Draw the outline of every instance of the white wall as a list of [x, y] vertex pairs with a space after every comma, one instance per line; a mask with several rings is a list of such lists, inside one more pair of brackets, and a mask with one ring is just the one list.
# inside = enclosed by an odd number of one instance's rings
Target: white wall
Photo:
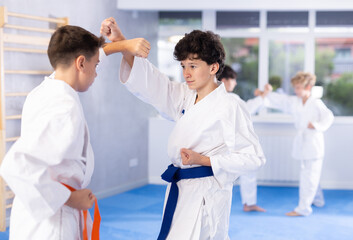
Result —
[[[299, 177], [299, 162], [291, 158], [291, 140], [295, 134], [295, 130], [292, 121], [287, 119], [264, 118], [254, 117], [254, 128], [258, 135], [268, 162], [259, 172], [259, 185], [291, 186], [297, 186]], [[326, 151], [323, 167], [321, 181], [322, 187], [328, 189], [353, 189], [353, 176], [352, 172], [353, 166], [353, 149], [352, 145], [353, 139], [353, 123], [352, 119], [337, 118], [330, 129], [325, 133]], [[164, 184], [160, 177], [163, 172], [170, 163], [167, 154], [167, 141], [170, 133], [175, 123], [159, 118], [151, 118], [149, 121], [149, 183]], [[276, 138], [271, 144], [266, 138], [272, 134]], [[279, 169], [285, 173], [278, 173], [276, 169]], [[285, 163], [290, 166], [278, 166]], [[272, 172], [275, 177], [270, 178]], [[283, 174], [286, 175], [283, 179]], [[279, 156], [278, 152], [281, 152]]]

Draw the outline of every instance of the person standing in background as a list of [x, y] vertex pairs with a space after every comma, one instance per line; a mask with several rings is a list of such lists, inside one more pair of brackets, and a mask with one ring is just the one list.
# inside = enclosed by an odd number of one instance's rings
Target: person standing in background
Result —
[[[301, 161], [301, 166], [299, 188], [299, 201], [298, 206], [292, 211], [285, 214], [288, 216], [309, 216], [312, 212], [312, 204], [318, 207], [323, 207], [325, 203], [322, 190], [319, 185], [324, 155], [324, 133], [332, 124], [334, 119], [334, 115], [326, 106], [321, 99], [315, 97], [312, 93], [312, 89], [316, 81], [316, 75], [306, 72], [298, 72], [291, 80], [291, 84], [294, 89], [296, 96], [289, 96], [285, 94], [281, 94], [274, 92], [270, 92], [265, 98], [264, 104], [266, 107], [278, 109], [290, 114], [294, 116], [294, 122], [297, 132], [293, 142], [292, 155], [293, 158]], [[266, 85], [265, 89], [271, 90], [271, 85]]]
[[[263, 104], [264, 98], [269, 91], [260, 92], [260, 96], [258, 96], [245, 102], [236, 94], [233, 92], [237, 84], [237, 74], [229, 65], [225, 65], [224, 70], [218, 78], [219, 81], [222, 81], [227, 91], [231, 96], [235, 98], [235, 100], [246, 106], [246, 107], [250, 114], [255, 114]], [[240, 189], [241, 199], [243, 206], [243, 211], [248, 212], [252, 211], [265, 212], [265, 209], [257, 205], [257, 178], [256, 176], [257, 172], [249, 172], [251, 173], [244, 174], [240, 176]]]

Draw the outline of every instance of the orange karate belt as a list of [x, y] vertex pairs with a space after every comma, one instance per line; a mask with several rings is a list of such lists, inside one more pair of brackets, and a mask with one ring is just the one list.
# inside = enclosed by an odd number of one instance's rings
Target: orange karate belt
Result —
[[[97, 198], [95, 201], [94, 218], [93, 222], [92, 231], [91, 240], [99, 240], [99, 233], [101, 218], [97, 201]], [[87, 227], [87, 220], [88, 210], [82, 210], [84, 219], [83, 238], [83, 240], [88, 240]], [[76, 189], [70, 186], [63, 183], [62, 184], [66, 187], [72, 192], [76, 191]]]

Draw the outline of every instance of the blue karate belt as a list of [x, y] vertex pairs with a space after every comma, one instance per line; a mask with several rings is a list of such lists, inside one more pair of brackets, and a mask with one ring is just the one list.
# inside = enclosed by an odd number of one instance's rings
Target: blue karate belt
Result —
[[164, 214], [161, 229], [157, 240], [164, 240], [167, 238], [170, 228], [175, 210], [177, 204], [178, 196], [179, 192], [177, 184], [178, 181], [184, 179], [200, 178], [205, 177], [212, 176], [214, 175], [211, 167], [204, 166], [191, 168], [183, 169], [176, 167], [170, 164], [167, 169], [161, 176], [163, 180], [167, 181], [172, 183], [171, 186], [166, 206], [164, 212]]

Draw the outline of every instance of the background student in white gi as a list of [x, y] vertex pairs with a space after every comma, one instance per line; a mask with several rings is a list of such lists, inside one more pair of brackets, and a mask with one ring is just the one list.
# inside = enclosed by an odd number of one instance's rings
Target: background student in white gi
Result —
[[[128, 51], [123, 51], [123, 58], [120, 70], [120, 78], [128, 90], [144, 101], [152, 105], [166, 118], [176, 122], [175, 127], [169, 138], [168, 154], [172, 163], [166, 172], [171, 169], [181, 173], [203, 169], [209, 169], [213, 170], [213, 176], [206, 176], [189, 179], [183, 179], [177, 182], [179, 194], [171, 224], [166, 235], [163, 230], [164, 221], [169, 208], [165, 208], [161, 232], [158, 239], [178, 240], [183, 239], [193, 240], [212, 239], [229, 239], [228, 233], [233, 183], [243, 172], [255, 171], [266, 161], [251, 122], [249, 113], [229, 95], [223, 85], [218, 83], [216, 79], [224, 68], [224, 50], [219, 37], [211, 32], [206, 32], [195, 30], [188, 34], [178, 42], [174, 51], [174, 55], [181, 65], [186, 83], [173, 82], [147, 60], [132, 56]], [[101, 29], [101, 33], [113, 41], [119, 42], [125, 39], [114, 19], [110, 18], [103, 21]], [[174, 183], [168, 185], [166, 199], [168, 205], [170, 193]], [[110, 48], [108, 43], [106, 54], [114, 53], [114, 45]]]
[[[259, 108], [263, 106], [263, 100], [269, 91], [264, 91], [260, 93], [260, 96], [258, 96], [245, 102], [236, 94], [233, 91], [237, 84], [237, 74], [229, 65], [225, 65], [225, 66], [221, 74], [218, 78], [224, 85], [228, 93], [232, 93], [231, 94], [235, 99], [235, 101], [240, 101], [240, 104], [245, 104], [250, 114], [254, 114], [258, 112]], [[243, 206], [243, 211], [247, 212], [252, 211], [265, 212], [265, 209], [257, 205], [257, 183], [256, 172], [251, 172], [240, 176], [240, 187], [241, 199]]]
[[[291, 80], [296, 96], [289, 96], [285, 94], [280, 94], [273, 92], [269, 93], [265, 99], [265, 106], [273, 108], [279, 109], [294, 116], [294, 122], [297, 132], [293, 142], [292, 157], [301, 161], [301, 165], [299, 189], [299, 201], [298, 206], [292, 211], [285, 214], [288, 216], [309, 216], [312, 212], [312, 204], [321, 207], [324, 205], [324, 198], [323, 193], [319, 185], [324, 155], [324, 133], [333, 123], [334, 117], [332, 113], [325, 105], [321, 99], [313, 97], [311, 91], [316, 81], [316, 75], [306, 72], [298, 72]], [[272, 88], [268, 84], [265, 88]]]

